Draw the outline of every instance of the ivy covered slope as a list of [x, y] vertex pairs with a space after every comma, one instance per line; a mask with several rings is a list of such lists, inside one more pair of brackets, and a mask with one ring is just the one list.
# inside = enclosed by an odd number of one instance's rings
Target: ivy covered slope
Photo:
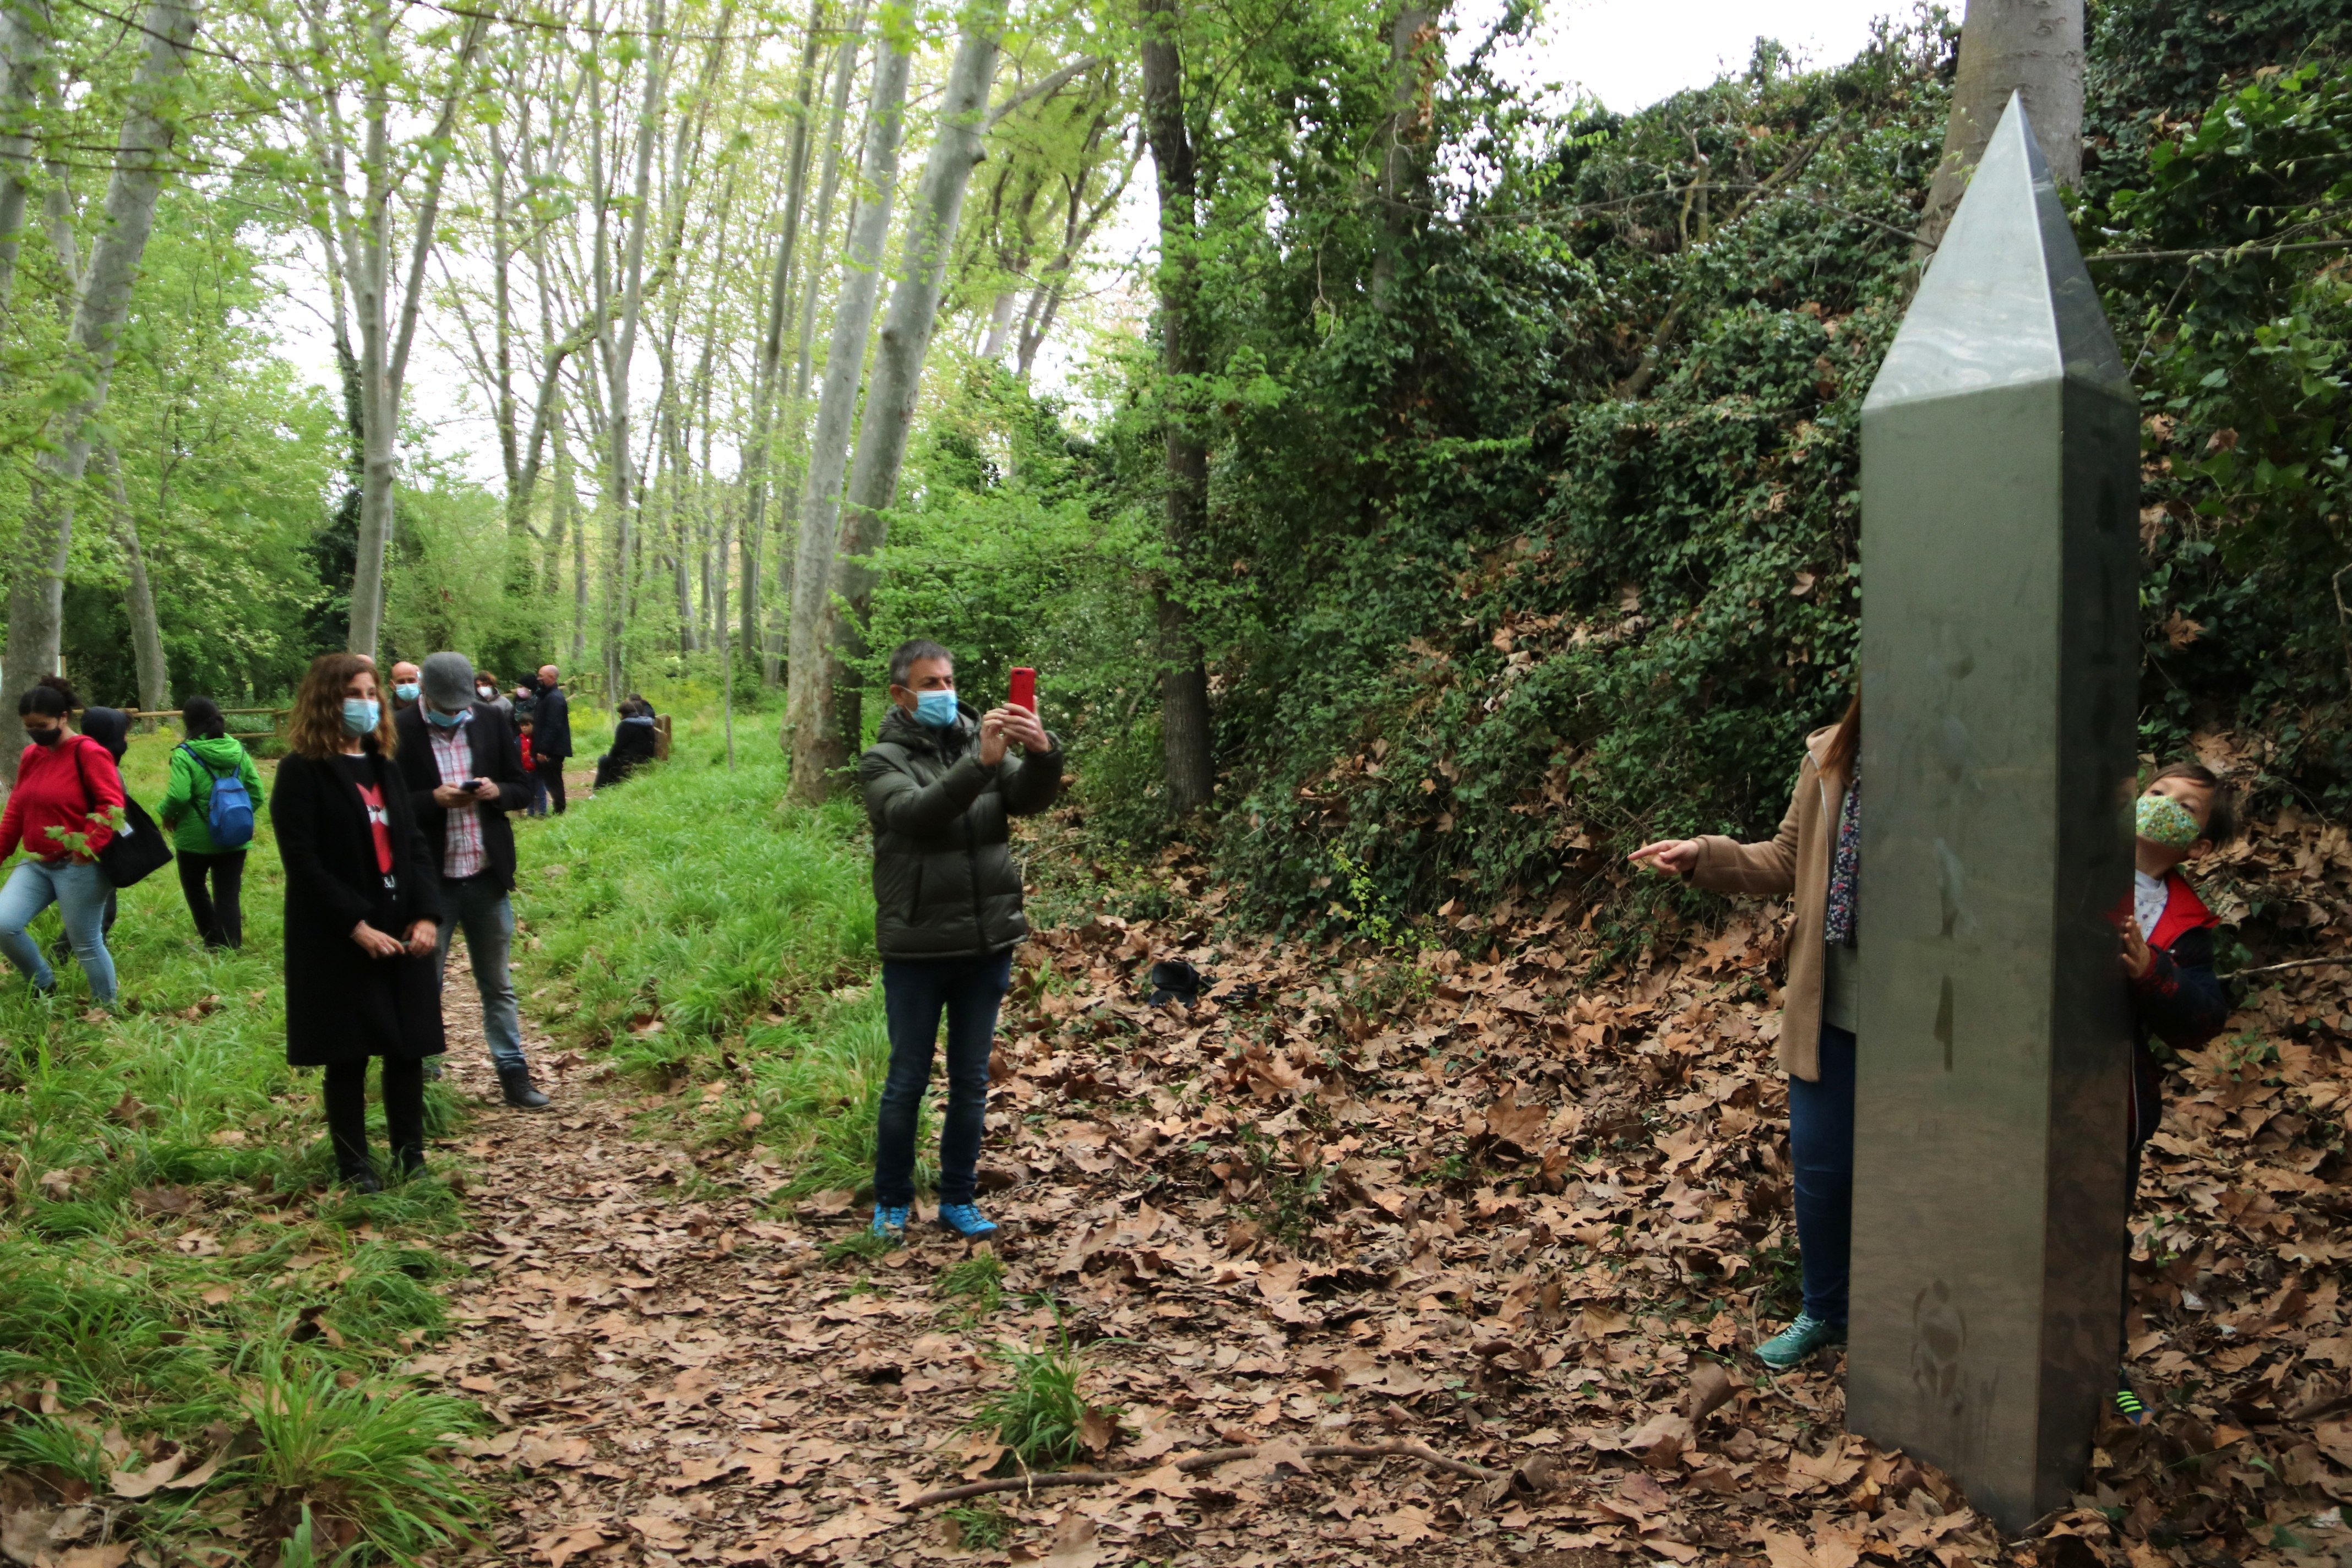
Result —
[[[1847, 65], [1800, 72], [1765, 44], [1746, 73], [1633, 115], [1546, 125], [1473, 68], [1432, 104], [1442, 211], [1418, 224], [1391, 293], [1376, 300], [1363, 214], [1318, 195], [1358, 108], [1291, 81], [1287, 126], [1252, 178], [1204, 164], [1201, 313], [1219, 373], [1171, 386], [1142, 353], [1124, 368], [1123, 411], [1098, 447], [1056, 446], [1015, 429], [1013, 478], [977, 474], [943, 412], [928, 492], [880, 619], [975, 604], [1060, 668], [1087, 808], [1113, 830], [1140, 826], [1156, 761], [1147, 605], [1106, 605], [1040, 527], [955, 532], [943, 519], [1010, 486], [1029, 508], [1090, 507], [1105, 549], [1175, 575], [1195, 605], [1217, 696], [1221, 863], [1258, 912], [1297, 923], [1559, 896], [1616, 891], [1618, 851], [1654, 834], [1768, 831], [1781, 811], [1802, 736], [1846, 701], [1864, 584], [1857, 555], [1858, 411], [1916, 278], [1911, 236], [1945, 126], [1954, 37], [1936, 28], [1891, 33]], [[2347, 553], [2342, 420], [2347, 253], [2305, 248], [2270, 256], [2099, 262], [2096, 273], [2147, 410], [2145, 750], [2173, 755], [2197, 732], [2233, 732], [2269, 799], [2352, 805], [2352, 762], [2343, 736], [2347, 648], [2330, 581]], [[2305, 0], [2184, 9], [2137, 0], [2094, 7], [2088, 170], [2075, 200], [2085, 253], [2142, 254], [2340, 235], [2352, 118], [2340, 7]], [[1174, 560], [1123, 542], [1160, 504], [1159, 411], [1170, 407], [1212, 436], [1207, 532]], [[1034, 549], [1020, 605], [996, 607], [1009, 537]], [[1467, 170], [1476, 195], [1441, 194]]]

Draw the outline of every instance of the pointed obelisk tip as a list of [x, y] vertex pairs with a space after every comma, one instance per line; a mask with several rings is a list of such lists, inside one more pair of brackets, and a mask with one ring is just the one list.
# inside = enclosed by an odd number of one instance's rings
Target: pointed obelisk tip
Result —
[[2021, 94], [2012, 91], [1867, 397], [1864, 408], [2002, 385], [2064, 378], [2098, 384], [2128, 396], [2127, 376]]

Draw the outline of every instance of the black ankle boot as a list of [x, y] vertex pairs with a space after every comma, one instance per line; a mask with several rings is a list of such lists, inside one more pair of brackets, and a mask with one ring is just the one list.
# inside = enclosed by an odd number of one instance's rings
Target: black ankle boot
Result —
[[404, 1178], [413, 1178], [424, 1173], [427, 1166], [422, 1147], [413, 1146], [396, 1150], [394, 1157], [398, 1170]]
[[550, 1098], [534, 1087], [527, 1064], [509, 1067], [500, 1067], [498, 1070], [505, 1104], [511, 1108], [536, 1110], [548, 1109], [551, 1102]]
[[364, 1194], [379, 1194], [383, 1190], [371, 1162], [363, 1160], [357, 1164], [343, 1168], [339, 1174], [340, 1183], [355, 1193]]

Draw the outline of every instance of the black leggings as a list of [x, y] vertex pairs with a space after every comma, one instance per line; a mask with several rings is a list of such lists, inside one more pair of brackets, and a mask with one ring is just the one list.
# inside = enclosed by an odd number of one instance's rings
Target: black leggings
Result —
[[[241, 879], [247, 854], [246, 849], [204, 854], [183, 850], [176, 857], [181, 887], [199, 935], [209, 949], [241, 949]], [[208, 894], [206, 883], [209, 875], [211, 888]]]
[[[366, 1125], [365, 1092], [368, 1058], [326, 1066], [324, 1077], [324, 1101], [330, 1133], [339, 1172], [348, 1176], [371, 1168]], [[405, 1171], [422, 1166], [424, 1136], [423, 1085], [425, 1063], [421, 1058], [382, 1058], [382, 1089], [391, 1148], [397, 1164]]]

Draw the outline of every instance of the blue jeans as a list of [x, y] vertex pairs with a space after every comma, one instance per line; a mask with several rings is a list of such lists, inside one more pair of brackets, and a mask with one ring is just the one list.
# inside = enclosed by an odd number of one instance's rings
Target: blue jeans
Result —
[[881, 968], [891, 1058], [877, 1112], [875, 1197], [880, 1206], [908, 1206], [913, 1201], [914, 1145], [920, 1103], [930, 1076], [941, 1013], [946, 1012], [949, 1100], [942, 1121], [939, 1199], [942, 1205], [971, 1202], [975, 1194], [978, 1154], [982, 1139], [991, 1053], [1000, 1005], [1009, 987], [1013, 954], [1009, 952], [980, 958], [924, 961], [886, 961]]
[[520, 1038], [518, 1005], [509, 970], [514, 922], [509, 897], [487, 875], [462, 879], [441, 879], [439, 885], [445, 917], [439, 924], [436, 956], [436, 984], [442, 980], [455, 931], [461, 925], [467, 939], [471, 966], [480, 997], [485, 1033], [494, 1065], [501, 1071], [526, 1066]]
[[544, 817], [548, 813], [548, 794], [545, 780], [534, 768], [527, 771], [530, 794], [526, 815], [530, 817]]
[[1854, 1149], [1854, 1096], [1856, 1038], [1851, 1032], [1824, 1023], [1820, 1031], [1818, 1081], [1807, 1082], [1791, 1075], [1789, 1087], [1795, 1211], [1802, 1273], [1803, 1310], [1816, 1319], [1839, 1325], [1847, 1322]]
[[89, 982], [93, 995], [100, 1005], [112, 1005], [117, 986], [115, 968], [104, 941], [103, 927], [112, 886], [96, 863], [52, 862], [27, 858], [19, 861], [0, 890], [0, 951], [37, 990], [46, 992], [57, 983], [54, 973], [26, 929], [52, 901], [58, 905], [68, 943]]

